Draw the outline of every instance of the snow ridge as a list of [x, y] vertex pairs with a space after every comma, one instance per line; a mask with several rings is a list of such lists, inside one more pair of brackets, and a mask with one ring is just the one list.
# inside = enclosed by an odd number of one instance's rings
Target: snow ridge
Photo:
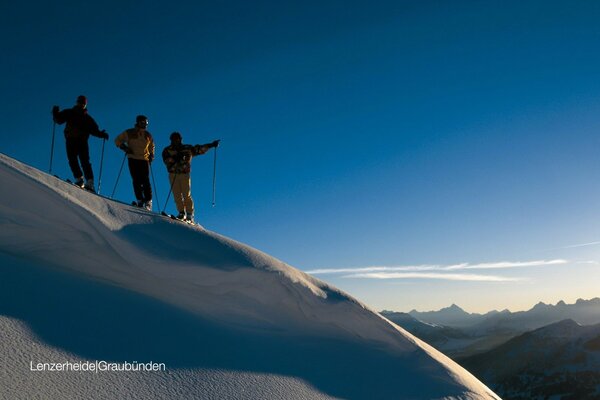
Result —
[[[210, 386], [217, 370], [241, 388], [250, 384], [259, 392], [298, 398], [498, 398], [488, 388], [451, 360], [382, 317], [351, 296], [260, 251], [200, 227], [187, 225], [80, 190], [54, 177], [0, 154], [0, 183], [7, 189], [0, 202], [0, 283], [0, 325], [8, 336], [1, 341], [21, 346], [23, 358], [35, 347], [37, 355], [61, 354], [75, 359], [164, 360], [172, 369], [166, 373], [140, 376], [133, 373], [135, 384], [145, 387], [135, 393], [152, 392], [154, 397], [170, 397], [166, 388], [175, 383], [184, 391], [194, 387], [208, 398], [223, 398], [225, 388], [218, 384]], [[51, 377], [22, 369], [21, 358], [10, 361], [19, 373], [7, 374], [5, 365], [0, 372], [0, 385], [19, 398], [32, 398], [49, 378], [66, 391], [67, 397], [77, 397], [83, 388], [111, 398], [101, 380], [95, 381], [76, 373]], [[56, 328], [56, 323], [71, 327], [69, 333]], [[230, 398], [247, 398], [243, 391]], [[292, 392], [272, 390], [288, 386]], [[4, 345], [0, 358], [8, 351]]]

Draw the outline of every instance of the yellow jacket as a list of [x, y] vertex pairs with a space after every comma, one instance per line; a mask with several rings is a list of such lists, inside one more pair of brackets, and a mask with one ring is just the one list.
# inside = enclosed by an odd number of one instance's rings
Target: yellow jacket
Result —
[[115, 141], [116, 147], [121, 147], [121, 145], [126, 144], [130, 151], [127, 155], [128, 158], [140, 160], [149, 160], [154, 159], [155, 146], [151, 133], [143, 129], [132, 128], [126, 130], [116, 137]]

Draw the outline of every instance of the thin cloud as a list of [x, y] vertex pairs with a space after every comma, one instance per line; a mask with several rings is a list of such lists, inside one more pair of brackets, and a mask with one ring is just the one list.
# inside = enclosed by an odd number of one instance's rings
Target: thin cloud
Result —
[[522, 268], [539, 266], [556, 265], [565, 264], [569, 261], [562, 259], [556, 259], [554, 260], [542, 260], [523, 262], [504, 262], [488, 263], [472, 264], [474, 265], [466, 264], [462, 264], [455, 266], [449, 266], [442, 269], [448, 270], [467, 269], [495, 269], [518, 268]]
[[600, 263], [600, 262], [593, 260], [589, 260], [587, 261], [579, 261], [575, 263], [577, 264], [594, 265], [599, 265]]
[[352, 268], [324, 269], [317, 269], [306, 272], [314, 275], [325, 274], [339, 274], [343, 273], [348, 274], [390, 273], [395, 272], [423, 272], [430, 271], [437, 272], [482, 269], [497, 269], [524, 268], [542, 266], [566, 264], [569, 261], [562, 259], [556, 259], [552, 260], [539, 260], [523, 262], [509, 262], [505, 261], [501, 262], [472, 264], [464, 263], [449, 265], [428, 265], [406, 266], [375, 266]]
[[573, 248], [584, 247], [589, 246], [596, 245], [600, 244], [600, 241], [594, 241], [596, 242], [591, 242], [587, 243], [577, 244], [566, 246], [559, 248], [560, 249], [566, 249]]
[[365, 267], [349, 268], [327, 269], [317, 269], [306, 272], [312, 274], [328, 274], [351, 273], [364, 273], [373, 272], [396, 271], [421, 271], [436, 270], [440, 268], [440, 266], [434, 265], [423, 265], [419, 266], [375, 266]]
[[594, 242], [589, 242], [577, 244], [563, 246], [543, 249], [540, 251], [553, 251], [560, 250], [577, 248], [591, 246], [600, 245], [600, 241], [592, 241]]
[[521, 281], [524, 279], [507, 277], [485, 275], [469, 274], [457, 274], [435, 273], [402, 272], [378, 272], [376, 273], [362, 273], [347, 275], [343, 277], [346, 278], [375, 279], [433, 279], [440, 280], [463, 281], [495, 282], [508, 282]]

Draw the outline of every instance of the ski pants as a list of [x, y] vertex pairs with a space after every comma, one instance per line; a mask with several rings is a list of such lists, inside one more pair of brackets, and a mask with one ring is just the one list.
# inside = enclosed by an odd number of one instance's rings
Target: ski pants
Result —
[[173, 196], [178, 212], [182, 212], [185, 211], [189, 215], [194, 215], [194, 204], [191, 195], [191, 181], [189, 173], [169, 173], [169, 179], [172, 186], [172, 190]]
[[152, 189], [150, 184], [149, 169], [149, 162], [146, 160], [140, 160], [128, 158], [128, 164], [133, 183], [134, 193], [138, 201], [145, 202], [152, 200]]
[[66, 151], [69, 165], [73, 175], [76, 180], [81, 179], [84, 175], [86, 180], [94, 178], [89, 156], [88, 137], [83, 138], [79, 137], [77, 138], [66, 138]]

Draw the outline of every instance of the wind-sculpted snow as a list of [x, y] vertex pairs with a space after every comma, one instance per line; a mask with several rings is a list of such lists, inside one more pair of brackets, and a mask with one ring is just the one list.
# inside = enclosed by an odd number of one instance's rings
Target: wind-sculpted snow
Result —
[[[255, 249], [200, 227], [190, 226], [86, 192], [0, 154], [0, 183], [4, 190], [0, 205], [0, 310], [1, 348], [0, 395], [9, 398], [32, 398], [47, 390], [53, 398], [97, 397], [102, 398], [367, 398], [497, 398], [491, 391], [454, 362], [385, 319], [345, 293]], [[70, 360], [153, 361], [165, 363], [168, 370], [160, 372], [80, 373], [30, 371], [30, 361], [61, 362]]]

